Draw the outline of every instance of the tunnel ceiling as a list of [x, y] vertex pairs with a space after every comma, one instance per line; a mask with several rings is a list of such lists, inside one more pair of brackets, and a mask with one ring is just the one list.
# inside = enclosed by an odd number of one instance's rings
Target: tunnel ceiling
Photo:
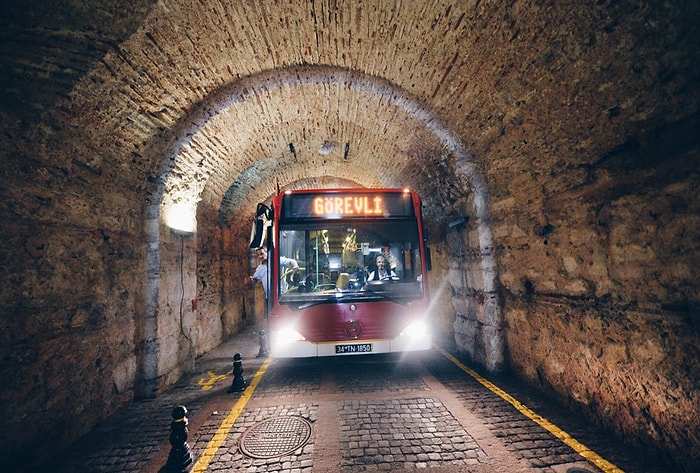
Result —
[[[268, 74], [261, 74], [219, 90], [194, 117], [191, 128], [183, 134], [189, 139], [177, 143], [170, 151], [176, 166], [169, 171], [166, 200], [188, 199], [194, 183], [201, 181], [201, 187], [194, 192], [211, 205], [221, 202], [220, 221], [229, 222], [238, 209], [255, 208], [255, 199], [263, 200], [272, 195], [277, 185], [286, 188], [316, 186], [374, 186], [395, 187], [410, 186], [427, 194], [433, 183], [427, 170], [434, 167], [436, 161], [445, 162], [449, 152], [450, 141], [447, 131], [430, 115], [389, 83], [335, 68], [306, 66], [277, 69]], [[249, 193], [253, 201], [244, 201]]]
[[[561, 2], [431, 2], [415, 1], [323, 2], [300, 0], [280, 2], [183, 1], [72, 4], [62, 11], [41, 8], [52, 3], [39, 1], [11, 8], [3, 39], [9, 46], [4, 59], [11, 66], [3, 75], [12, 103], [70, 121], [71, 133], [81, 133], [86, 151], [75, 155], [89, 167], [97, 167], [117, 181], [131, 175], [165, 204], [186, 201], [204, 206], [224, 224], [251, 213], [256, 202], [268, 199], [278, 187], [341, 186], [413, 186], [425, 196], [428, 214], [436, 217], [477, 190], [496, 200], [509, 198], [515, 186], [557, 192], [577, 183], [563, 177], [648, 130], [674, 123], [698, 107], [680, 94], [695, 77], [690, 73], [697, 38], [687, 38], [684, 7], [667, 3], [605, 2], [576, 6]], [[39, 51], [21, 46], [27, 39], [44, 44]], [[676, 54], [665, 51], [683, 44]]]

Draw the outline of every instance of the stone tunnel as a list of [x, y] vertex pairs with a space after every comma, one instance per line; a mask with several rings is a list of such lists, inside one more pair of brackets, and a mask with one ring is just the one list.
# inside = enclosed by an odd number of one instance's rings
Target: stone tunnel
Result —
[[[455, 341], [463, 357], [487, 373], [509, 372], [632, 443], [657, 448], [691, 470], [700, 466], [700, 277], [699, 141], [700, 3], [688, 0], [610, 1], [331, 1], [113, 0], [104, 2], [4, 1], [0, 53], [1, 258], [0, 463], [23, 457], [48, 457], [129, 402], [158, 396], [192, 366], [196, 359], [265, 313], [262, 290], [248, 282], [250, 229], [257, 203], [268, 201], [278, 190], [339, 187], [411, 187], [422, 196], [433, 261], [430, 279], [434, 328]], [[183, 224], [193, 237], [173, 235], [173, 226]]]

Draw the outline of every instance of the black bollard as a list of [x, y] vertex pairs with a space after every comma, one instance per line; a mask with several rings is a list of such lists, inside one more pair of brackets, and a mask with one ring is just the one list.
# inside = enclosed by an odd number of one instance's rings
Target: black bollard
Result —
[[267, 346], [267, 338], [265, 330], [261, 330], [258, 335], [259, 335], [259, 352], [257, 356], [258, 358], [262, 357], [266, 357], [270, 354], [269, 353]]
[[172, 412], [172, 418], [170, 436], [169, 440], [171, 445], [171, 450], [168, 457], [167, 463], [161, 472], [176, 473], [188, 473], [192, 467], [193, 459], [190, 448], [187, 442], [188, 436], [188, 420], [186, 416], [187, 410], [185, 406], [180, 405], [175, 407]]
[[241, 356], [239, 353], [235, 353], [233, 360], [233, 377], [232, 384], [228, 391], [229, 393], [234, 392], [241, 392], [245, 389], [246, 385], [245, 380], [243, 376], [243, 369]]

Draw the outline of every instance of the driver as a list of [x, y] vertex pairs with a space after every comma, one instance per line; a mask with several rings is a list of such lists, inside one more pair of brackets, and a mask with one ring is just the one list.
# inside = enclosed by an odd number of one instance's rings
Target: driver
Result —
[[394, 271], [389, 268], [385, 257], [382, 253], [376, 257], [375, 262], [378, 270], [370, 272], [367, 281], [391, 280], [395, 280], [399, 278]]

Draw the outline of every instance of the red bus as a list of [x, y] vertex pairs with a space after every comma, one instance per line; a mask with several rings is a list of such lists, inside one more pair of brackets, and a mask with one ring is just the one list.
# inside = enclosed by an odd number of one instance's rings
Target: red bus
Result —
[[433, 347], [428, 317], [429, 301], [427, 278], [430, 262], [423, 229], [421, 200], [417, 193], [408, 189], [324, 189], [288, 191], [279, 194], [272, 199], [272, 209], [267, 209], [267, 234], [263, 239], [253, 236], [253, 241], [267, 241], [269, 282], [268, 319], [270, 352], [272, 356], [283, 358], [354, 355], [426, 350]]

